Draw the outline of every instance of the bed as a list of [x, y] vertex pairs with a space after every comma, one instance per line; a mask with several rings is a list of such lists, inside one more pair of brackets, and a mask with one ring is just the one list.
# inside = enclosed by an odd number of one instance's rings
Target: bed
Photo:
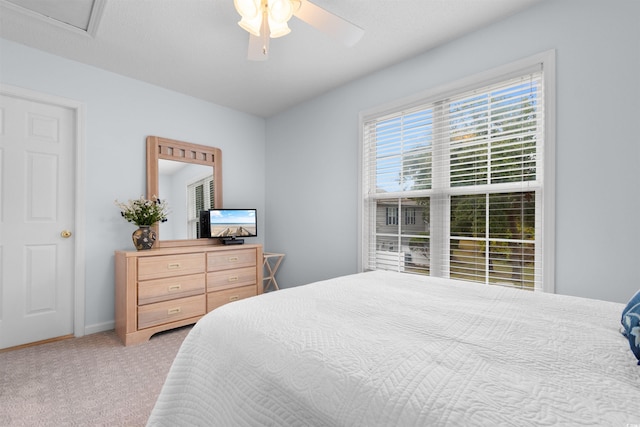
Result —
[[377, 271], [351, 275], [270, 293], [223, 306], [201, 319], [191, 330], [178, 353], [148, 421], [149, 426], [203, 425], [210, 426], [558, 426], [567, 425], [618, 426], [640, 425], [640, 369], [627, 341], [619, 331], [623, 304], [518, 290], [393, 272]]

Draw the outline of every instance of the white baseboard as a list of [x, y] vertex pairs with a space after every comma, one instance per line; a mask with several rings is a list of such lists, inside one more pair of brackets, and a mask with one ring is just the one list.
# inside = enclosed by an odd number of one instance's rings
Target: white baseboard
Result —
[[84, 334], [87, 335], [105, 331], [113, 330], [115, 327], [115, 321], [111, 321], [107, 322], [101, 323], [85, 326]]

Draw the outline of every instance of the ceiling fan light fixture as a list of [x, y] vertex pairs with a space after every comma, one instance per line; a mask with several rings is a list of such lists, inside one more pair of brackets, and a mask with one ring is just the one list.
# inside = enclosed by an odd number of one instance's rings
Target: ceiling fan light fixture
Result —
[[243, 17], [238, 23], [239, 26], [248, 32], [256, 36], [260, 36], [260, 31], [262, 24], [262, 19], [261, 15], [257, 15], [255, 18], [249, 19]]
[[291, 0], [270, 0], [268, 3], [269, 15], [270, 19], [275, 22], [282, 23], [286, 23], [292, 17], [294, 10]]
[[275, 22], [270, 19], [269, 18], [270, 38], [277, 38], [288, 34], [292, 31], [288, 26], [287, 22]]
[[300, 6], [300, 2], [296, 0], [271, 0], [268, 4], [270, 34], [271, 38], [278, 38], [290, 33], [291, 31], [287, 24], [299, 6]]
[[252, 34], [259, 36], [262, 23], [262, 0], [234, 0], [234, 5], [238, 13], [241, 15], [241, 20], [237, 23], [240, 27]]
[[261, 0], [234, 0], [234, 5], [237, 11], [242, 17], [244, 19], [252, 19], [261, 15], [262, 4]]
[[287, 23], [298, 9], [301, 4], [300, 0], [234, 0], [234, 5], [237, 11], [242, 17], [238, 25], [250, 33], [256, 36], [260, 36], [263, 25], [263, 15], [267, 14], [269, 26], [269, 34], [271, 38], [281, 37], [291, 32]]

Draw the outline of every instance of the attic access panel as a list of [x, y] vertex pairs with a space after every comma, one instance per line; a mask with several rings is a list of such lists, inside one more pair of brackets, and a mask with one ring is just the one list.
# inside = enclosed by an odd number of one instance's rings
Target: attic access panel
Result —
[[36, 18], [58, 24], [62, 27], [78, 30], [94, 35], [97, 28], [98, 21], [104, 7], [104, 0], [58, 0], [54, 1], [42, 0], [0, 0], [5, 5], [11, 7], [16, 11]]

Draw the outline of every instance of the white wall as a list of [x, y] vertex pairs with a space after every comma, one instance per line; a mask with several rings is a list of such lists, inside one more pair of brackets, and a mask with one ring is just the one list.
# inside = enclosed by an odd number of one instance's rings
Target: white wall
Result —
[[[149, 134], [222, 148], [223, 157], [223, 194], [225, 207], [255, 207], [259, 210], [260, 229], [264, 230], [264, 209], [265, 143], [265, 120], [260, 118], [226, 108], [26, 47], [0, 38], [0, 82], [7, 84], [80, 101], [86, 105], [86, 210], [86, 233], [76, 237], [85, 239], [86, 253], [86, 307], [85, 324], [87, 333], [113, 328], [114, 314], [114, 250], [134, 250], [130, 234], [137, 228], [121, 218], [113, 200], [125, 201], [144, 194], [146, 188], [145, 139]], [[263, 243], [264, 234], [253, 242]]]
[[361, 111], [551, 49], [557, 50], [556, 292], [622, 302], [627, 300], [640, 286], [640, 227], [638, 223], [640, 208], [640, 147], [637, 124], [640, 114], [640, 35], [640, 2], [633, 0], [551, 0], [479, 31], [407, 61], [366, 77], [267, 120], [267, 249], [287, 253], [278, 275], [278, 283], [285, 287], [355, 272], [357, 268], [358, 144], [358, 115]]

